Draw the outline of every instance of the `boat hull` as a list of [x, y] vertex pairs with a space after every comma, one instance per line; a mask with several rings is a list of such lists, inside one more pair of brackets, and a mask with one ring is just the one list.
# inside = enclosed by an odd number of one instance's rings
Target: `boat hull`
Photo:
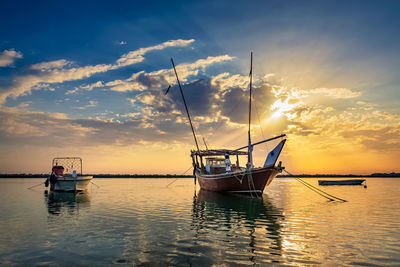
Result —
[[245, 170], [234, 172], [220, 174], [210, 175], [206, 175], [196, 170], [196, 178], [198, 179], [201, 189], [209, 191], [221, 192], [242, 193], [250, 194], [253, 193], [262, 193], [265, 187], [269, 185], [272, 181], [280, 172], [277, 168], [273, 167], [267, 167], [263, 168], [254, 168], [249, 172]]
[[76, 176], [78, 177], [74, 178], [71, 176], [64, 177], [66, 176], [62, 177], [58, 177], [56, 182], [55, 184], [51, 185], [50, 189], [53, 191], [81, 191], [86, 190], [87, 185], [88, 185], [93, 178], [93, 176]]
[[362, 183], [366, 180], [364, 179], [353, 179], [351, 180], [318, 180], [318, 184], [321, 185], [356, 185], [362, 185]]

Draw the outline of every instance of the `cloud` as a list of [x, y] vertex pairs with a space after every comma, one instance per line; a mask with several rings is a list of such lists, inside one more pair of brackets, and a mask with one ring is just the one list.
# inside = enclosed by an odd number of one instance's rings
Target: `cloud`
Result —
[[20, 52], [13, 50], [15, 49], [12, 49], [8, 50], [4, 50], [4, 51], [0, 53], [0, 67], [4, 67], [11, 66], [14, 64], [15, 60], [23, 57], [23, 54]]
[[309, 97], [313, 95], [320, 95], [338, 99], [356, 98], [361, 96], [362, 94], [361, 92], [357, 91], [353, 91], [347, 88], [314, 88], [316, 89], [305, 90], [295, 89], [293, 90], [293, 94], [300, 98], [304, 98]]
[[89, 91], [92, 91], [94, 87], [95, 88], [103, 87], [105, 86], [103, 82], [104, 81], [98, 81], [95, 83], [84, 85], [82, 85], [73, 89], [69, 90], [65, 93], [66, 95], [70, 94], [74, 94], [75, 93], [81, 89]]
[[30, 68], [34, 70], [47, 71], [55, 69], [60, 69], [62, 68], [73, 64], [73, 62], [65, 60], [66, 59], [62, 59], [60, 60], [45, 62], [40, 63], [31, 65], [31, 67]]
[[98, 105], [98, 101], [95, 101], [91, 100], [88, 102], [90, 103], [82, 107], [78, 107], [78, 109], [82, 109], [81, 110], [92, 107], [96, 107]]
[[140, 62], [144, 60], [143, 55], [150, 51], [158, 50], [162, 50], [168, 47], [179, 47], [186, 46], [194, 42], [195, 41], [194, 39], [186, 40], [179, 39], [177, 40], [170, 40], [158, 45], [152, 46], [145, 48], [141, 48], [123, 55], [117, 61], [117, 65], [120, 66], [125, 66], [134, 64]]
[[136, 103], [136, 99], [132, 98], [127, 98], [127, 100], [131, 103], [129, 104], [134, 105]]
[[188, 40], [180, 40], [171, 40], [158, 45], [152, 46], [145, 48], [141, 48], [123, 55], [117, 60], [115, 64], [100, 64], [81, 67], [77, 67], [63, 68], [72, 64], [72, 63], [63, 59], [55, 61], [45, 62], [36, 64], [31, 67], [32, 70], [36, 70], [39, 72], [35, 73], [29, 74], [16, 77], [14, 84], [8, 88], [3, 88], [0, 94], [0, 102], [1, 104], [5, 102], [7, 97], [17, 97], [31, 92], [35, 85], [43, 83], [60, 83], [68, 81], [78, 80], [92, 76], [93, 74], [106, 72], [144, 61], [144, 55], [150, 51], [161, 50], [168, 47], [181, 46], [186, 46], [195, 41], [194, 39]]
[[41, 112], [33, 112], [19, 108], [11, 108], [1, 107], [0, 110], [0, 133], [2, 137], [2, 143], [7, 142], [26, 144], [27, 143], [46, 147], [48, 145], [52, 146], [57, 144], [57, 142], [61, 143], [72, 142], [73, 144], [77, 142], [76, 138], [81, 138], [85, 136], [94, 129], [83, 127], [72, 120], [65, 114], [59, 113], [54, 113], [48, 114]]
[[139, 76], [144, 74], [144, 71], [141, 71], [132, 75], [131, 77], [125, 80], [116, 80], [108, 82], [104, 85], [111, 87], [110, 89], [114, 91], [122, 92], [129, 91], [142, 91], [146, 89], [146, 87], [136, 80]]
[[[27, 144], [39, 147], [59, 147], [62, 143], [66, 148], [71, 146], [90, 147], [100, 145], [119, 145], [137, 144], [144, 141], [151, 142], [165, 141], [173, 142], [177, 140], [184, 142], [190, 140], [190, 135], [187, 137], [187, 128], [184, 121], [180, 122], [168, 119], [169, 114], [159, 114], [160, 118], [152, 122], [150, 117], [143, 117], [143, 113], [129, 113], [120, 115], [117, 117], [127, 118], [123, 123], [115, 119], [73, 119], [62, 113], [52, 113], [34, 112], [19, 108], [10, 108], [2, 107], [0, 110], [0, 128], [1, 144], [12, 144], [21, 146]], [[85, 107], [95, 106], [98, 102], [92, 101]], [[164, 135], [166, 132], [174, 134]]]
[[301, 103], [289, 111], [292, 116], [287, 116], [288, 124], [286, 132], [290, 137], [303, 136], [318, 136], [321, 143], [324, 138], [329, 138], [331, 145], [341, 146], [344, 144], [348, 145], [348, 149], [352, 150], [361, 145], [364, 151], [395, 151], [400, 152], [400, 137], [399, 133], [400, 125], [400, 116], [392, 114], [388, 112], [380, 110], [376, 104], [368, 103], [361, 101], [343, 106], [336, 106], [322, 105], [318, 103]]
[[327, 97], [335, 99], [343, 99], [356, 98], [361, 96], [363, 94], [359, 91], [354, 91], [350, 89], [346, 88], [319, 88], [307, 89], [293, 88], [289, 88], [282, 86], [278, 86], [274, 88], [274, 92], [275, 96], [280, 97], [288, 97], [292, 99], [300, 99], [318, 96], [321, 97]]
[[[375, 103], [369, 103], [357, 98], [361, 98], [363, 92], [344, 88], [286, 88], [281, 80], [272, 74], [254, 80], [253, 117], [253, 128], [254, 140], [260, 140], [259, 127], [267, 137], [283, 132], [289, 135], [288, 147], [284, 150], [291, 153], [282, 155], [293, 160], [306, 159], [309, 163], [316, 157], [321, 160], [330, 153], [334, 159], [339, 153], [342, 158], [350, 153], [357, 153], [365, 155], [369, 153], [400, 153], [400, 117], [380, 109]], [[169, 69], [162, 69], [147, 73], [143, 71], [135, 73], [128, 78], [104, 83], [100, 81], [79, 86], [79, 90], [92, 90], [97, 87], [110, 87], [111, 90], [123, 92], [136, 91], [134, 96], [125, 99], [131, 103], [131, 109], [124, 114], [117, 114], [107, 111], [92, 114], [88, 119], [73, 119], [62, 113], [49, 113], [31, 112], [24, 110], [29, 105], [22, 105], [17, 109], [0, 108], [0, 137], [3, 144], [29, 144], [33, 146], [56, 148], [62, 141], [66, 146], [91, 149], [100, 146], [105, 147], [150, 146], [187, 146], [193, 142], [179, 90], [176, 85], [173, 71]], [[236, 74], [225, 72], [208, 77], [202, 74], [208, 66], [221, 62], [230, 61], [233, 57], [226, 55], [202, 59], [189, 63], [180, 64], [176, 66], [181, 79], [185, 95], [199, 139], [204, 136], [212, 148], [241, 146], [245, 144], [248, 119], [248, 75]], [[80, 109], [104, 105], [92, 100]], [[164, 90], [168, 84], [173, 84], [168, 95], [164, 95]], [[155, 147], [152, 151], [156, 154], [159, 147]], [[46, 86], [45, 83], [34, 86]]]
[[[28, 144], [39, 147], [57, 147], [61, 141], [69, 147], [91, 148], [99, 146], [110, 147], [145, 146], [190, 146], [193, 142], [184, 107], [173, 70], [169, 68], [149, 72], [141, 71], [132, 74], [126, 78], [103, 82], [85, 83], [65, 93], [70, 94], [83, 90], [91, 91], [95, 88], [106, 87], [115, 92], [130, 92], [119, 95], [128, 109], [120, 109], [117, 115], [107, 101], [99, 102], [91, 100], [77, 109], [89, 109], [96, 106], [97, 113], [91, 113], [87, 119], [75, 119], [61, 113], [41, 113], [24, 110], [34, 106], [27, 102], [14, 109], [4, 107], [0, 109], [0, 138], [3, 144]], [[266, 137], [285, 132], [289, 137], [286, 157], [299, 157], [312, 163], [313, 157], [323, 158], [331, 152], [333, 158], [356, 152], [365, 155], [369, 153], [400, 153], [400, 116], [382, 110], [377, 104], [364, 101], [362, 91], [348, 88], [287, 88], [283, 80], [272, 73], [253, 78], [253, 94], [252, 133], [255, 141], [261, 139], [259, 132]], [[221, 63], [232, 61], [234, 57], [226, 55], [208, 57], [176, 65], [196, 132], [200, 139], [204, 136], [211, 147], [232, 147], [245, 145], [248, 119], [249, 78], [247, 74], [230, 73], [226, 72], [207, 75], [206, 71], [208, 67]], [[40, 63], [31, 66], [27, 75], [17, 78], [13, 88], [19, 88], [21, 94], [45, 88], [54, 83], [89, 77], [95, 73], [104, 72], [145, 60], [143, 55], [149, 51], [162, 49], [175, 45], [187, 45], [193, 41], [176, 40], [130, 52], [121, 56], [114, 64], [102, 64], [90, 66], [77, 67], [75, 63], [65, 60], [60, 60]], [[168, 85], [172, 85], [167, 96], [163, 94]]]
[[[110, 86], [110, 90], [122, 92], [129, 91], [142, 91], [150, 89], [155, 89], [166, 88], [168, 85], [177, 83], [174, 72], [172, 69], [163, 69], [147, 73], [143, 71], [133, 74], [130, 78], [123, 80], [117, 80], [106, 83], [106, 86]], [[192, 63], [186, 63], [177, 65], [176, 68], [181, 82], [186, 82], [190, 76], [197, 76], [200, 70], [204, 72], [207, 67], [214, 64], [233, 60], [235, 58], [228, 55], [223, 55], [221, 56], [210, 56], [204, 59], [200, 59]]]

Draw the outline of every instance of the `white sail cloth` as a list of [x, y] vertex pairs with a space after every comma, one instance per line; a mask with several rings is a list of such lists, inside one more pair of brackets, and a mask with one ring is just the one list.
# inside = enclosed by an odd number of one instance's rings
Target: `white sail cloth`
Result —
[[268, 155], [264, 164], [264, 167], [276, 165], [275, 164], [281, 152], [286, 141], [286, 139], [285, 139], [281, 141], [273, 150], [268, 153]]

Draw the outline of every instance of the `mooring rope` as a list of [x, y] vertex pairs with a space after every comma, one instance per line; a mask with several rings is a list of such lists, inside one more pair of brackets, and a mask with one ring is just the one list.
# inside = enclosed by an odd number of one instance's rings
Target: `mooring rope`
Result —
[[335, 199], [329, 197], [324, 195], [325, 194], [320, 193], [320, 192], [309, 185], [309, 184], [298, 178], [294, 178], [305, 186], [307, 187], [318, 194], [325, 198], [326, 198], [331, 201], [335, 201]]
[[44, 184], [44, 182], [42, 182], [38, 184], [30, 187], [26, 189], [31, 189], [40, 185]]
[[[191, 165], [186, 171], [181, 174], [182, 175], [186, 174], [193, 166]], [[170, 186], [168, 185], [170, 185], [179, 179], [177, 178], [171, 182], [165, 186], [168, 187]]]
[[[288, 174], [292, 176], [294, 176], [295, 179], [315, 192], [328, 199], [332, 201], [338, 200], [343, 202], [347, 202], [348, 201], [343, 199], [332, 195], [306, 182], [299, 178], [296, 178], [295, 175], [294, 175], [290, 173], [286, 170], [284, 168], [284, 171]], [[323, 195], [324, 194], [326, 195]]]
[[91, 180], [91, 184], [95, 185], [98, 189], [100, 186], [96, 184], [92, 181]]

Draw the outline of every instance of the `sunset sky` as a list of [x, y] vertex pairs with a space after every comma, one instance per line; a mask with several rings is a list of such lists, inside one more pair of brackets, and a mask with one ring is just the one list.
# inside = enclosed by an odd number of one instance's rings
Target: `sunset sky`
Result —
[[[0, 15], [0, 173], [49, 173], [52, 157], [79, 156], [83, 158], [85, 173], [182, 173], [191, 166], [190, 150], [195, 148], [169, 58], [174, 58], [199, 140], [205, 139], [211, 148], [236, 148], [247, 143], [249, 53], [254, 52], [254, 94], [252, 138], [256, 141], [284, 133], [289, 137], [280, 159], [291, 173], [346, 173], [366, 174], [374, 172], [400, 172], [400, 1], [199, 1], [192, 3], [185, 1], [2, 1]], [[273, 143], [255, 147], [255, 165], [262, 164]], [[168, 85], [173, 86], [166, 97], [164, 92]]]

